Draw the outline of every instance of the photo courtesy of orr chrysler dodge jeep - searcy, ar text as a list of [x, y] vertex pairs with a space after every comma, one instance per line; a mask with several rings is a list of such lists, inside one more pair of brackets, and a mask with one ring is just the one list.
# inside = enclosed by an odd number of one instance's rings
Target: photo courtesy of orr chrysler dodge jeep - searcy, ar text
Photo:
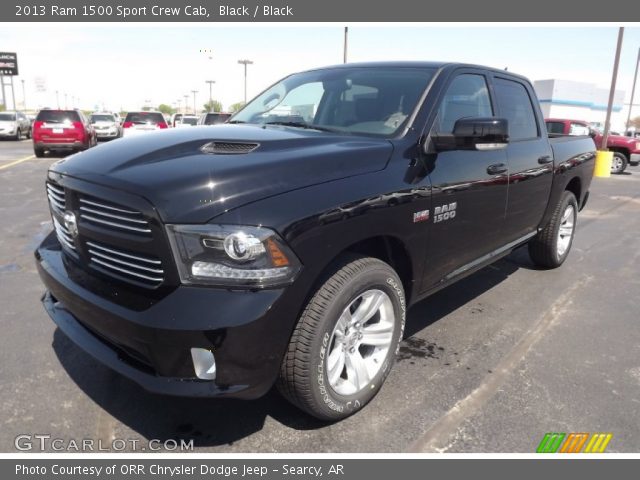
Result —
[[164, 130], [111, 142], [52, 164], [45, 182], [54, 230], [35, 251], [39, 273], [47, 289], [42, 303], [61, 331], [99, 361], [150, 391], [173, 395], [248, 398], [261, 397], [275, 385], [287, 399], [310, 414], [329, 421], [344, 418], [366, 405], [377, 394], [394, 363], [409, 306], [526, 244], [533, 262], [541, 268], [558, 268], [569, 255], [579, 210], [586, 204], [594, 166], [595, 146], [590, 136], [549, 138], [531, 82], [509, 72], [471, 65], [418, 62], [346, 64], [294, 74], [272, 85], [222, 125]]

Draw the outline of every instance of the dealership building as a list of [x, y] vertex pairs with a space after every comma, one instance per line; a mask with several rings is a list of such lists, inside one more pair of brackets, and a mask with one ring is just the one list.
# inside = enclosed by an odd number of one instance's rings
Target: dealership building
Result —
[[[609, 94], [609, 89], [598, 87], [594, 84], [583, 82], [554, 79], [534, 81], [534, 87], [537, 95], [545, 118], [562, 118], [589, 121], [588, 122], [604, 126]], [[621, 90], [615, 90], [611, 121], [611, 129], [619, 131], [624, 131], [627, 109], [624, 103], [625, 92]]]

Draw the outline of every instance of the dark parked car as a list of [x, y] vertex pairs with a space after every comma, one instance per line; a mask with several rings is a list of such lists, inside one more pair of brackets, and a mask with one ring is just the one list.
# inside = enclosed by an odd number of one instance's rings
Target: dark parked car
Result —
[[206, 113], [200, 116], [198, 120], [198, 125], [213, 125], [225, 123], [231, 116], [231, 113], [213, 112], [210, 113]]
[[106, 365], [154, 392], [176, 395], [257, 398], [276, 385], [288, 400], [319, 419], [344, 418], [366, 405], [380, 389], [393, 364], [403, 333], [408, 307], [526, 244], [534, 264], [544, 268], [558, 268], [569, 256], [579, 210], [586, 204], [594, 166], [595, 146], [590, 136], [549, 139], [533, 88], [527, 79], [508, 72], [469, 65], [413, 62], [346, 65], [293, 74], [266, 90], [224, 125], [206, 128], [179, 129], [118, 141], [52, 165], [46, 183], [55, 229], [36, 250], [37, 267], [47, 290], [42, 302], [53, 320], [70, 339]]
[[78, 110], [52, 110], [46, 109], [39, 112], [33, 125], [33, 140], [34, 152], [37, 157], [43, 157], [46, 150], [53, 151], [80, 151], [85, 150], [97, 144], [96, 130], [82, 112]]

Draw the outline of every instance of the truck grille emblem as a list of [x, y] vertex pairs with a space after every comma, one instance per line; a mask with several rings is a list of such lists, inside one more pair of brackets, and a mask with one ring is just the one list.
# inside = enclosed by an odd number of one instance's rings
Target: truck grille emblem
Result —
[[77, 224], [76, 217], [74, 213], [70, 211], [66, 211], [63, 217], [64, 225], [69, 233], [73, 238], [76, 238], [78, 234], [78, 229]]

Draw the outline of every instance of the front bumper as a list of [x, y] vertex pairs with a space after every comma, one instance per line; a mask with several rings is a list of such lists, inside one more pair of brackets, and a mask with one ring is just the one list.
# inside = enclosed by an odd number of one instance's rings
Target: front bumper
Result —
[[46, 150], [68, 150], [81, 149], [87, 147], [84, 143], [79, 141], [63, 142], [48, 141], [40, 142], [34, 142], [34, 148], [40, 148]]
[[120, 136], [118, 130], [96, 130], [96, 134], [99, 139], [110, 138], [116, 138]]
[[[182, 286], [175, 288], [163, 298], [147, 301], [139, 294], [114, 294], [115, 286], [105, 283], [104, 291], [95, 290], [96, 279], [68, 259], [61, 249], [55, 235], [51, 233], [35, 251], [38, 272], [48, 290], [43, 299], [45, 309], [60, 329], [77, 345], [102, 363], [152, 392], [180, 396], [256, 398], [266, 393], [275, 382], [295, 318], [285, 310], [285, 289], [254, 291]], [[190, 352], [192, 347], [209, 349], [215, 354], [218, 375], [213, 382], [196, 378]]]
[[14, 137], [16, 135], [17, 131], [16, 129], [12, 130], [0, 130], [0, 138], [10, 137]]
[[640, 153], [634, 153], [630, 155], [630, 159], [629, 160], [630, 164], [635, 165], [639, 164], [640, 162]]

